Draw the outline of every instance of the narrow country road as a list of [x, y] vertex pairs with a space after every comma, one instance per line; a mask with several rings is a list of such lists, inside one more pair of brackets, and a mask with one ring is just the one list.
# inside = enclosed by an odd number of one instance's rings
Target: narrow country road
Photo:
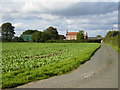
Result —
[[101, 48], [90, 58], [92, 59], [86, 62], [86, 63], [82, 65], [77, 69], [67, 74], [66, 74], [59, 76], [52, 77], [48, 79], [36, 81], [37, 82], [31, 82], [31, 83], [16, 87], [19, 88], [118, 88], [118, 53], [113, 49], [107, 45], [101, 44]]

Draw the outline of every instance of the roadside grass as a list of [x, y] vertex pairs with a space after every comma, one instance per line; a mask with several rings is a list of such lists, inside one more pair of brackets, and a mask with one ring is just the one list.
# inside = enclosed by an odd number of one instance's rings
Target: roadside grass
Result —
[[118, 47], [118, 46], [107, 43], [107, 45], [111, 46], [114, 50], [115, 49], [120, 55], [120, 47]]
[[87, 50], [79, 54], [72, 58], [68, 58], [64, 60], [56, 61], [58, 62], [53, 62], [49, 64], [47, 64], [41, 67], [33, 68], [24, 68], [19, 70], [8, 72], [2, 74], [2, 88], [12, 88], [17, 86], [22, 85], [26, 83], [27, 83], [38, 80], [45, 79], [50, 77], [64, 74], [69, 72], [75, 69], [81, 65], [82, 64], [89, 60], [92, 55], [93, 55], [96, 50], [100, 48], [100, 44], [91, 44], [93, 45], [91, 46], [95, 48], [90, 48], [92, 47], [87, 48]]
[[110, 46], [114, 49], [120, 54], [120, 43], [119, 39], [120, 35], [116, 35], [115, 37], [111, 37], [107, 38], [104, 39], [104, 43]]

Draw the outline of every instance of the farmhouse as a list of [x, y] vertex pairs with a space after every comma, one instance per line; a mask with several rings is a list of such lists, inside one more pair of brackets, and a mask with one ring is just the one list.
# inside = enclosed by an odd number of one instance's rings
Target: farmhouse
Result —
[[[76, 36], [78, 32], [68, 32], [67, 30], [66, 35], [66, 40], [76, 40], [78, 38]], [[84, 39], [95, 40], [102, 40], [102, 38], [100, 37], [88, 37], [87, 31], [85, 35], [84, 33]]]
[[[67, 30], [66, 36], [66, 40], [76, 40], [78, 38], [76, 36], [78, 32], [68, 32]], [[87, 39], [87, 31], [85, 35], [84, 33], [84, 39]]]
[[66, 36], [66, 40], [76, 40], [76, 38], [77, 40], [76, 35], [78, 32], [68, 32], [67, 30]]

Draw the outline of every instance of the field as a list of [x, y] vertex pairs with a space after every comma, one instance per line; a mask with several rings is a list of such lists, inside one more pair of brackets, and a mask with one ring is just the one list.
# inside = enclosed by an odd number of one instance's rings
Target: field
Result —
[[100, 46], [100, 44], [94, 43], [2, 43], [2, 88], [6, 88], [13, 87], [27, 83], [32, 81], [39, 80], [47, 78], [58, 75], [61, 75], [75, 69], [81, 64], [82, 64], [87, 61]]

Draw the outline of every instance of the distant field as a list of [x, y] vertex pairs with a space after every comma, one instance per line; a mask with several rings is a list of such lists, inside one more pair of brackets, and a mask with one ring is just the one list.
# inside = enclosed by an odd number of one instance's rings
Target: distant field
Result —
[[76, 68], [81, 64], [88, 60], [95, 51], [96, 50], [100, 47], [100, 44], [94, 43], [3, 43], [2, 46], [2, 66], [3, 64], [2, 71], [2, 88], [6, 88], [13, 87], [27, 83], [32, 81], [48, 78], [52, 76], [59, 75], [66, 73]]

